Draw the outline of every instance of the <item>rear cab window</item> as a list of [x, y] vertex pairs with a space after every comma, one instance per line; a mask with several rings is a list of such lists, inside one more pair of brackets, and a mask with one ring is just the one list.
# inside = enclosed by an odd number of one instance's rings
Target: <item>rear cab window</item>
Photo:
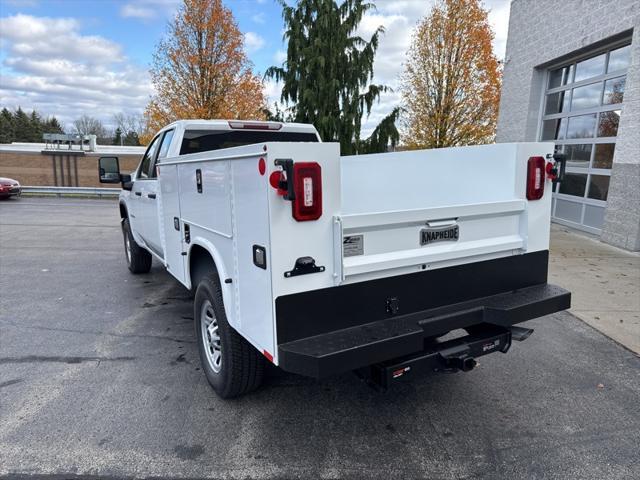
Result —
[[191, 154], [265, 142], [319, 142], [318, 138], [315, 133], [307, 132], [285, 132], [242, 130], [224, 130], [220, 131], [212, 130], [186, 130], [184, 134], [180, 151], [180, 155]]

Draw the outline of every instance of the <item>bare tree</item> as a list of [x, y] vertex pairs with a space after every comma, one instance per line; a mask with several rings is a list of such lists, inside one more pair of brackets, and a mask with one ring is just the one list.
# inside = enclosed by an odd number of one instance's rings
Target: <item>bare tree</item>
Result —
[[99, 138], [104, 138], [108, 136], [107, 132], [105, 128], [100, 120], [90, 116], [86, 115], [82, 115], [81, 117], [74, 121], [73, 125], [77, 133], [83, 135], [88, 135], [92, 134], [97, 136]]
[[118, 113], [113, 116], [114, 123], [116, 127], [120, 129], [125, 135], [130, 132], [134, 132], [139, 135], [143, 132], [144, 128], [144, 121], [141, 115]]
[[[116, 127], [116, 132], [115, 139], [117, 144], [124, 145], [139, 145], [139, 139], [145, 131], [145, 125], [144, 118], [139, 115], [119, 113], [113, 116], [114, 123]], [[118, 130], [120, 131], [120, 136], [116, 135]]]

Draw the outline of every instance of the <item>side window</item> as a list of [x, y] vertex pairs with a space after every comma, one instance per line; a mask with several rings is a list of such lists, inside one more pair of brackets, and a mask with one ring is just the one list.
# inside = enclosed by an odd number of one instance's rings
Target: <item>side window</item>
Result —
[[159, 163], [161, 159], [166, 157], [168, 152], [169, 147], [175, 130], [170, 130], [165, 132], [160, 144], [158, 155], [156, 160], [150, 165], [149, 178], [157, 178], [157, 171], [155, 167], [156, 163]]
[[156, 136], [148, 148], [143, 158], [139, 167], [138, 174], [138, 179], [146, 179], [150, 177], [149, 172], [150, 168], [153, 168], [153, 163], [155, 158], [159, 143], [160, 136]]
[[158, 156], [158, 161], [162, 159], [167, 157], [168, 151], [174, 134], [174, 130], [170, 130], [165, 132], [160, 148]]

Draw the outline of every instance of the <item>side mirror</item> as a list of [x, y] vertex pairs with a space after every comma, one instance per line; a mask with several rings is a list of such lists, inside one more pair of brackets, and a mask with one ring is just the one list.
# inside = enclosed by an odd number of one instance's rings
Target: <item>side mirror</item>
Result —
[[133, 183], [130, 174], [123, 174], [121, 175], [122, 189], [125, 190], [131, 191], [132, 189]]
[[99, 157], [99, 179], [100, 183], [105, 183], [112, 184], [121, 183], [121, 178], [119, 166], [119, 161], [118, 157]]

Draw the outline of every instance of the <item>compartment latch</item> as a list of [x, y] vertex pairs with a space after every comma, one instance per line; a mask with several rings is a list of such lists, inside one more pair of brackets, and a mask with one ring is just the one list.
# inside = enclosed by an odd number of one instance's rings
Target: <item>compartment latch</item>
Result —
[[301, 257], [296, 260], [294, 267], [291, 271], [286, 271], [283, 275], [287, 278], [302, 275], [320, 272], [325, 272], [325, 266], [316, 266], [314, 257], [306, 256], [305, 257]]

